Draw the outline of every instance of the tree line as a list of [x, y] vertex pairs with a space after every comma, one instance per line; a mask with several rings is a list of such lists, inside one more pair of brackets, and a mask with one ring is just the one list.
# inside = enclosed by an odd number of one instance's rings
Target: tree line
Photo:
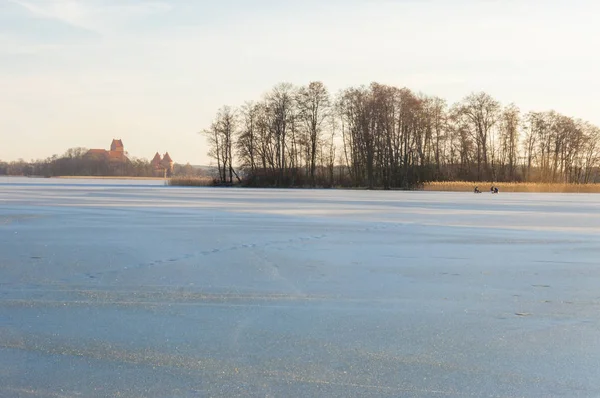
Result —
[[298, 87], [285, 83], [278, 84], [258, 100], [248, 102], [237, 108], [225, 106], [219, 110], [210, 126], [201, 132], [208, 138], [210, 156], [216, 163], [217, 181], [229, 184], [239, 182], [254, 186], [332, 186], [382, 188], [413, 188], [429, 181], [447, 181], [451, 180], [507, 182], [518, 181], [576, 183], [598, 182], [600, 161], [600, 129], [590, 123], [552, 111], [523, 113], [515, 104], [504, 105], [484, 92], [471, 94], [451, 106], [442, 98], [416, 93], [407, 88], [400, 88], [376, 83], [366, 86], [347, 88], [333, 97], [322, 82], [312, 82], [307, 85]]
[[[46, 159], [30, 161], [21, 160], [10, 162], [0, 162], [0, 175], [49, 177], [58, 176], [97, 176], [130, 177], [152, 177], [163, 174], [155, 171], [148, 159], [132, 158], [127, 162], [119, 164], [113, 164], [101, 159], [90, 159], [83, 156], [89, 151], [85, 148], [76, 147], [68, 149], [62, 156], [54, 155]], [[189, 165], [174, 164], [172, 176], [204, 177], [206, 172]]]

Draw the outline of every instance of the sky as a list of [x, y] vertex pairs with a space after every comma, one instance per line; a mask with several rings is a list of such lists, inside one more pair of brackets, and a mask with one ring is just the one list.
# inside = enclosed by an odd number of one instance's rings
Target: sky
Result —
[[69, 147], [108, 148], [113, 138], [121, 138], [130, 156], [151, 159], [155, 153], [168, 151], [176, 163], [209, 164], [206, 142], [199, 132], [209, 126], [217, 110], [224, 105], [236, 106], [259, 98], [280, 81], [300, 85], [317, 80], [323, 81], [333, 94], [344, 88], [376, 82], [410, 88], [416, 92], [440, 96], [452, 104], [472, 92], [486, 91], [504, 104], [515, 103], [525, 111], [550, 109], [600, 125], [600, 23], [600, 2], [593, 0], [261, 0], [0, 0], [0, 161], [40, 159], [65, 152]]

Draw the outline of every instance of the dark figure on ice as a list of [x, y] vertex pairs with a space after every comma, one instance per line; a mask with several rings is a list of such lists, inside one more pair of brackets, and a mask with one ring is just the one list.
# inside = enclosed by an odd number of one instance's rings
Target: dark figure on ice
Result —
[[474, 188], [474, 193], [477, 193], [475, 194], [481, 193], [481, 192], [477, 186]]
[[494, 187], [494, 193], [497, 194], [499, 193], [499, 191], [498, 187]]

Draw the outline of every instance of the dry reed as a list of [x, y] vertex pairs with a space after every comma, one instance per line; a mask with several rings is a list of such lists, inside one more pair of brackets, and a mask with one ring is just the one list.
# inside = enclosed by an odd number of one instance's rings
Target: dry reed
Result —
[[213, 185], [213, 179], [209, 177], [173, 177], [168, 180], [168, 185], [173, 186], [189, 186], [204, 187]]
[[600, 193], [600, 184], [572, 184], [550, 183], [519, 182], [503, 183], [479, 182], [452, 181], [446, 182], [433, 182], [425, 184], [422, 190], [429, 191], [469, 192], [472, 192], [476, 186], [483, 192], [489, 192], [491, 186], [497, 186], [500, 192], [526, 192], [549, 193]]

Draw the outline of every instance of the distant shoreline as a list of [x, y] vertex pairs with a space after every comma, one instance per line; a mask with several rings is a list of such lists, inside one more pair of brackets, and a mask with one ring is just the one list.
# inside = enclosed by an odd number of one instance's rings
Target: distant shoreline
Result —
[[[166, 179], [163, 177], [139, 177], [117, 176], [54, 176], [50, 179], [87, 179], [110, 180], [159, 180], [161, 181]], [[43, 176], [38, 178], [44, 178]]]
[[[448, 181], [446, 182], [430, 182], [417, 189], [392, 189], [388, 191], [418, 191], [441, 192], [473, 192], [474, 187], [478, 186], [483, 193], [489, 192], [490, 186], [498, 186], [501, 193], [587, 193], [600, 194], [600, 183], [576, 184], [550, 183], [516, 182], [500, 182], [494, 183], [488, 182]], [[106, 181], [110, 180], [121, 181], [164, 181], [167, 185], [177, 187], [221, 187], [213, 184], [213, 179], [205, 177], [174, 177], [170, 178], [156, 177], [103, 176], [55, 176], [51, 177], [37, 176], [4, 176], [8, 178], [21, 178], [35, 180], [89, 180]], [[318, 187], [297, 187], [280, 187], [284, 189], [337, 189], [357, 191], [369, 190], [365, 187], [332, 187], [328, 188]], [[277, 187], [269, 186], [260, 187], [256, 186], [246, 186], [233, 183], [232, 187], [246, 188], [251, 189], [256, 188], [277, 189]], [[380, 188], [374, 188], [375, 191], [386, 191]]]

